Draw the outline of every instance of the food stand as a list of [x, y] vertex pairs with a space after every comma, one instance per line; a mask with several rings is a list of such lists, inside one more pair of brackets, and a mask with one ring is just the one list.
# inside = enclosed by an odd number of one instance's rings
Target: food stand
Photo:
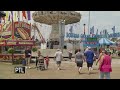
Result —
[[[10, 49], [11, 47], [15, 49], [15, 53], [13, 57], [14, 57], [15, 60], [19, 59], [20, 57], [24, 57], [24, 52], [27, 47], [31, 47], [31, 49], [34, 44], [34, 40], [31, 39], [31, 25], [25, 22], [20, 21], [18, 22], [12, 22], [8, 24], [10, 25], [6, 25], [8, 26], [3, 30], [4, 25], [2, 25], [0, 24], [2, 28], [0, 30], [0, 37], [1, 35], [0, 42], [0, 60], [11, 60], [12, 57], [10, 53], [9, 55], [7, 52], [9, 47]], [[8, 32], [10, 33], [7, 33]]]

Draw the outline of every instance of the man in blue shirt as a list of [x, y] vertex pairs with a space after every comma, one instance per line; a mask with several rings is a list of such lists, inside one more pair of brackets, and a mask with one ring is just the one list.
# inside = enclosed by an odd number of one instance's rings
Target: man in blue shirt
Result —
[[85, 52], [85, 54], [87, 65], [89, 71], [89, 75], [93, 64], [94, 58], [94, 53], [91, 49], [91, 47], [88, 47], [88, 51]]

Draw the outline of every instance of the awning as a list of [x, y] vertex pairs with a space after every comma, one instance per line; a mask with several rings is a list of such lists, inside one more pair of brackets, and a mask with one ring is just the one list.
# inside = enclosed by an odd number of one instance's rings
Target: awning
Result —
[[102, 45], [111, 45], [115, 44], [115, 42], [108, 40], [110, 39], [105, 38], [101, 38], [99, 41], [99, 44]]

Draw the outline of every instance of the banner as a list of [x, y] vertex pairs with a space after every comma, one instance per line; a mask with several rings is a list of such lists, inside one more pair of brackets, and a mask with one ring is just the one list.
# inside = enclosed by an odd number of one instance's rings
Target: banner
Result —
[[2, 33], [1, 34], [2, 38], [8, 39], [11, 38], [12, 32], [12, 25], [10, 21], [7, 21], [2, 27]]
[[117, 33], [112, 33], [111, 35], [110, 33], [108, 37], [111, 38], [116, 38], [120, 37], [120, 33], [119, 32]]
[[14, 22], [14, 33], [16, 40], [30, 40], [31, 39], [30, 34], [31, 36], [31, 28], [30, 24], [29, 24], [25, 22]]
[[18, 40], [20, 41], [16, 40], [0, 40], [0, 46], [33, 46], [34, 45], [34, 41], [32, 40]]
[[30, 11], [27, 11], [28, 20], [31, 20], [31, 15]]
[[85, 47], [89, 46], [90, 47], [98, 47], [99, 46], [99, 42], [98, 38], [92, 37], [94, 38], [85, 38], [85, 40], [83, 42], [83, 46]]

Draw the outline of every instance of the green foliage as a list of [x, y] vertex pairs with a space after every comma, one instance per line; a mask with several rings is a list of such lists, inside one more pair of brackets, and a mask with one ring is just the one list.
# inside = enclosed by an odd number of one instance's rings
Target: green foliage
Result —
[[115, 42], [119, 39], [116, 38], [112, 38], [111, 41]]
[[36, 46], [35, 48], [34, 46], [32, 49], [33, 52], [36, 52], [37, 50]]
[[16, 65], [22, 64], [22, 61], [25, 59], [20, 56], [19, 59], [14, 60], [13, 64]]
[[12, 54], [16, 52], [15, 51], [13, 48], [9, 48], [8, 51], [8, 53]]

